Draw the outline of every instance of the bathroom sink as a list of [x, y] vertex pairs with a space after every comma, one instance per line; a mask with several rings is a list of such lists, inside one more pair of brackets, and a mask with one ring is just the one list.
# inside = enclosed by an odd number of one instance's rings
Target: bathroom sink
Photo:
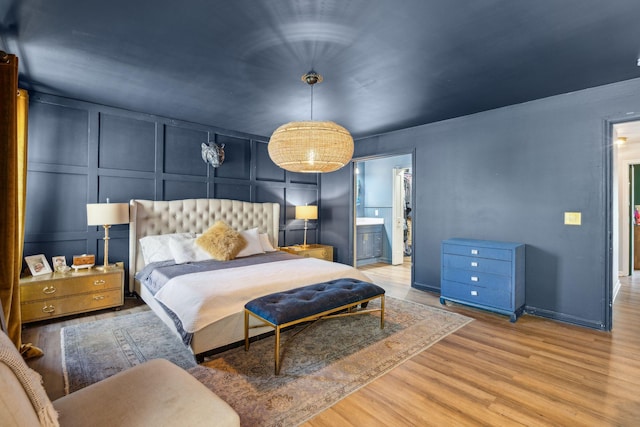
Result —
[[356, 220], [356, 225], [373, 225], [384, 224], [384, 218], [374, 217], [357, 217]]

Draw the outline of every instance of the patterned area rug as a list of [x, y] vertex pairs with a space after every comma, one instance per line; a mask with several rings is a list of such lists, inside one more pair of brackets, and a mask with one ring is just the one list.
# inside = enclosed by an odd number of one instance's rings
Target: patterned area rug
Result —
[[146, 311], [61, 328], [62, 360], [66, 394], [80, 389], [128, 368], [155, 358], [164, 358], [186, 369], [197, 366], [193, 355], [176, 335], [169, 330], [153, 312]]
[[[304, 326], [299, 326], [284, 333], [282, 337], [283, 349], [281, 373], [274, 376], [274, 336], [252, 343], [247, 353], [242, 346], [208, 358], [200, 366], [191, 366], [179, 357], [178, 363], [170, 358], [184, 354], [179, 348], [180, 343], [153, 313], [147, 312], [100, 321], [89, 327], [82, 325], [63, 328], [64, 345], [63, 351], [70, 390], [96, 381], [98, 376], [107, 377], [140, 361], [162, 356], [188, 369], [190, 373], [232, 406], [240, 415], [242, 426], [294, 426], [304, 422], [446, 336], [469, 323], [472, 319], [454, 313], [386, 296], [385, 328], [380, 330], [378, 314], [345, 317], [316, 322], [297, 335]], [[116, 338], [119, 334], [133, 336], [132, 329], [145, 329], [147, 334], [143, 340]], [[89, 350], [82, 348], [85, 334], [92, 339]], [[370, 307], [376, 307], [380, 303], [376, 300], [370, 303]], [[71, 335], [76, 345], [68, 345]], [[139, 324], [149, 321], [145, 327], [138, 328]]]

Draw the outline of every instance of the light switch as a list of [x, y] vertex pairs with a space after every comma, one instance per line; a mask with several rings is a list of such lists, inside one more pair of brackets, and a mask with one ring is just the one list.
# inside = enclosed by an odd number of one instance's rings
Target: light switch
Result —
[[581, 212], [565, 212], [564, 215], [564, 224], [567, 225], [581, 225]]

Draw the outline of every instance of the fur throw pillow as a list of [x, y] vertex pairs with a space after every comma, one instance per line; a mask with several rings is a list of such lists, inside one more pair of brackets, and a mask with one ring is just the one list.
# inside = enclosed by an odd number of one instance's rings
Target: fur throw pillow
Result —
[[223, 221], [216, 221], [209, 229], [196, 239], [196, 244], [210, 254], [213, 259], [220, 261], [224, 261], [234, 259], [237, 255], [247, 244], [246, 240], [236, 231]]

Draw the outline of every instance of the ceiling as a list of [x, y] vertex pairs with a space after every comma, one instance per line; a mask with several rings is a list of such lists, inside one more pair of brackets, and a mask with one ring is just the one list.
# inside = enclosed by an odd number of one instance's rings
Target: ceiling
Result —
[[613, 137], [616, 138], [621, 137], [626, 138], [626, 143], [631, 144], [640, 144], [640, 121], [633, 121], [629, 122], [619, 123], [614, 126], [614, 133]]
[[324, 82], [314, 87], [313, 119], [334, 121], [348, 128], [356, 138], [377, 134], [558, 94], [640, 77], [640, 24], [640, 0], [333, 0], [109, 0], [0, 0], [0, 49], [20, 57], [20, 86], [31, 90], [268, 137], [283, 122], [310, 119], [311, 90], [299, 77], [312, 69], [324, 76]]

